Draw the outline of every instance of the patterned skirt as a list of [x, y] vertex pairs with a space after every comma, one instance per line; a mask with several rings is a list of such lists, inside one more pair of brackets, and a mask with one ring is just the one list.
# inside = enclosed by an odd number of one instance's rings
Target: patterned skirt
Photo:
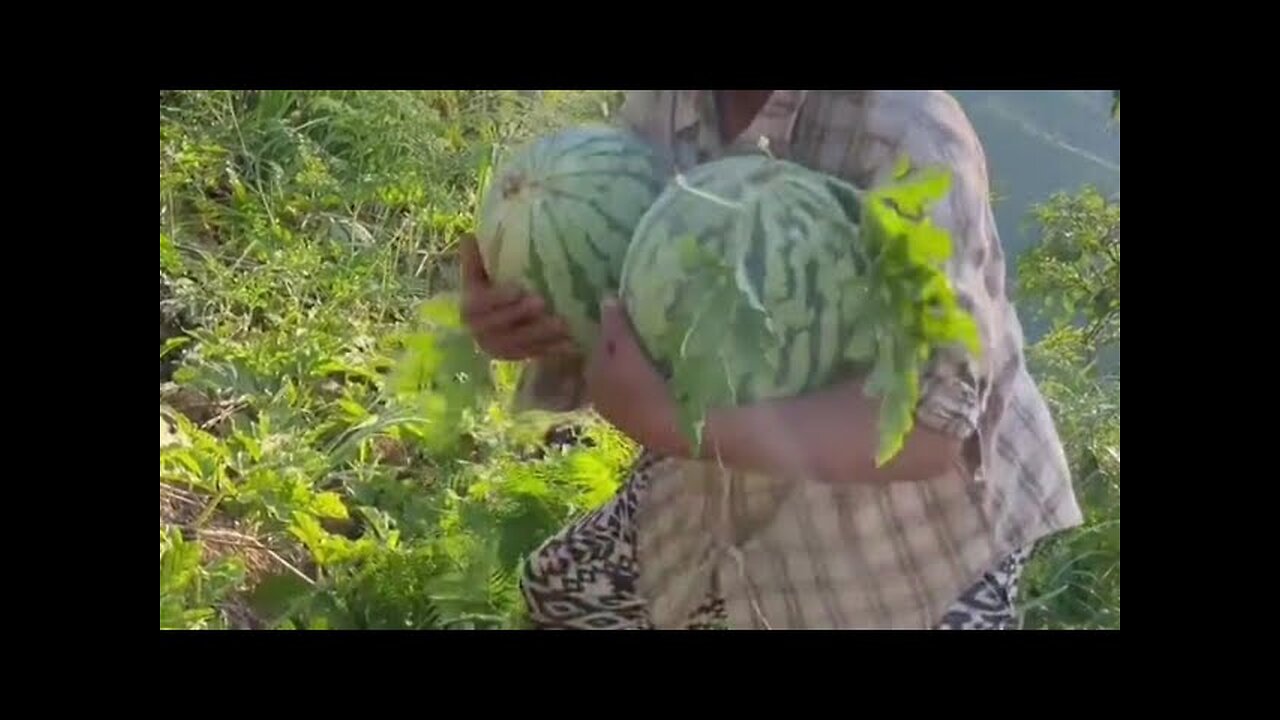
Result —
[[[635, 590], [639, 572], [636, 554], [635, 514], [648, 488], [646, 475], [633, 471], [617, 497], [547, 541], [525, 562], [520, 585], [535, 629], [586, 629], [607, 630], [652, 629], [645, 601]], [[955, 600], [935, 629], [1017, 629], [1016, 600], [1018, 580], [1032, 551], [1030, 546], [1007, 557]], [[690, 614], [683, 626], [687, 629], [708, 629], [725, 628], [724, 600], [712, 594]]]

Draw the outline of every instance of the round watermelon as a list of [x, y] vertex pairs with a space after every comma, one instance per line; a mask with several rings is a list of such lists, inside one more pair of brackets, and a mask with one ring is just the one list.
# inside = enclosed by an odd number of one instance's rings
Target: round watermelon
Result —
[[827, 383], [842, 367], [857, 295], [846, 291], [866, 270], [867, 262], [859, 250], [856, 197], [840, 194], [830, 178], [788, 162], [755, 155], [731, 157], [701, 165], [666, 189], [639, 223], [625, 262], [620, 295], [642, 344], [658, 366], [670, 375], [682, 359], [712, 362], [690, 390], [723, 399], [724, 392], [708, 386], [721, 384], [737, 403], [792, 396]]
[[698, 446], [705, 413], [713, 408], [795, 396], [852, 377], [864, 378], [864, 391], [880, 398], [878, 463], [888, 462], [901, 448], [913, 424], [923, 366], [938, 348], [962, 346], [975, 356], [980, 352], [978, 329], [972, 317], [960, 305], [945, 269], [952, 250], [949, 235], [930, 220], [929, 206], [948, 194], [950, 173], [943, 167], [912, 171], [905, 158], [889, 183], [865, 191], [795, 164], [763, 156], [735, 156], [703, 165], [672, 182], [639, 222], [624, 264], [620, 294], [642, 345], [669, 380], [683, 431]]
[[625, 130], [602, 126], [583, 126], [548, 135], [519, 149], [503, 162], [490, 181], [480, 206], [477, 240], [488, 273], [495, 282], [518, 285], [543, 297], [552, 312], [566, 320], [577, 343], [589, 349], [598, 331], [599, 303], [604, 294], [617, 292], [623, 261], [636, 225], [660, 193], [670, 173], [660, 154], [652, 146]]

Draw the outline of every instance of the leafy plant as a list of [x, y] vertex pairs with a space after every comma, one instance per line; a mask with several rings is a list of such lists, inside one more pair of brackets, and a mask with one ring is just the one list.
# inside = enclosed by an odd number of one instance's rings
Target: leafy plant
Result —
[[860, 228], [870, 261], [867, 278], [845, 292], [860, 300], [852, 305], [857, 319], [845, 357], [859, 365], [870, 368], [865, 388], [868, 395], [880, 397], [879, 438], [876, 461], [880, 466], [897, 454], [912, 428], [920, 394], [919, 380], [926, 363], [936, 354], [958, 346], [977, 358], [981, 353], [977, 328], [971, 316], [960, 308], [944, 266], [952, 254], [951, 240], [946, 231], [932, 224], [925, 213], [934, 202], [946, 196], [950, 186], [949, 173], [934, 167], [911, 173], [905, 158], [890, 184], [869, 191], [863, 201]]
[[[161, 199], [162, 363], [172, 367], [172, 383], [162, 386], [161, 496], [181, 493], [181, 505], [162, 511], [161, 627], [244, 627], [249, 612], [256, 626], [296, 629], [518, 627], [521, 621], [515, 577], [522, 556], [568, 518], [608, 498], [633, 448], [604, 424], [585, 416], [581, 444], [555, 450], [542, 445], [551, 419], [510, 415], [513, 367], [483, 359], [460, 326], [453, 289], [456, 240], [471, 229], [481, 170], [502, 147], [540, 130], [601, 116], [603, 94], [578, 92], [263, 92], [171, 92], [161, 95]], [[195, 537], [210, 531], [255, 558], [230, 553], [213, 560]]]
[[202, 564], [202, 545], [197, 541], [186, 541], [177, 528], [160, 531], [160, 629], [202, 629], [223, 627], [224, 623], [215, 606], [243, 581], [245, 571], [242, 563], [235, 557], [222, 558], [208, 565]]
[[1059, 194], [1035, 209], [1032, 215], [1041, 227], [1040, 242], [1023, 257], [1019, 269], [1021, 299], [1026, 307], [1037, 308], [1052, 321], [1048, 333], [1028, 351], [1036, 377], [1050, 405], [1067, 453], [1085, 518], [1084, 528], [1051, 539], [1042, 545], [1027, 572], [1027, 622], [1031, 627], [1118, 628], [1120, 623], [1120, 397], [1119, 366], [1120, 316], [1119, 290], [1120, 230], [1119, 202], [1106, 199], [1091, 187], [1073, 195]]

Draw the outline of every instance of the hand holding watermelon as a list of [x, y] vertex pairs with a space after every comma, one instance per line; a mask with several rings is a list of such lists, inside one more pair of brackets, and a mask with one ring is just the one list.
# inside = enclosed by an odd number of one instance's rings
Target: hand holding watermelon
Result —
[[462, 318], [484, 351], [495, 358], [506, 360], [523, 360], [550, 354], [570, 353], [576, 351], [566, 323], [546, 312], [545, 303], [539, 296], [516, 287], [508, 287], [494, 284], [485, 271], [475, 239], [465, 238], [461, 247], [462, 277]]
[[490, 177], [483, 178], [476, 227], [478, 255], [492, 280], [517, 287], [539, 298], [550, 312], [566, 322], [571, 336], [584, 352], [596, 344], [599, 302], [606, 293], [616, 293], [623, 261], [636, 224], [661, 191], [670, 171], [662, 155], [646, 142], [623, 129], [583, 125], [540, 137], [510, 154]]
[[798, 397], [709, 410], [701, 422], [703, 441], [696, 446], [681, 428], [683, 408], [674, 401], [667, 381], [653, 365], [621, 304], [610, 297], [600, 307], [600, 339], [586, 366], [587, 393], [596, 412], [645, 448], [662, 456], [714, 460], [737, 467], [833, 484], [854, 478], [887, 482], [934, 477], [945, 471], [959, 450], [954, 440], [930, 431], [912, 433], [894, 460], [881, 468], [870, 462], [878, 442], [879, 402], [869, 397], [861, 380], [838, 382], [822, 390]]
[[[946, 271], [951, 241], [928, 220], [928, 206], [948, 193], [949, 175], [939, 168], [915, 174], [905, 162], [888, 185], [865, 191], [816, 171], [765, 155], [730, 156], [695, 167], [672, 182], [664, 156], [639, 137], [617, 128], [579, 127], [540, 138], [510, 156], [484, 186], [477, 221], [477, 243], [465, 245], [465, 319], [484, 349], [501, 359], [525, 359], [554, 351], [593, 355], [587, 391], [599, 412], [650, 450], [705, 458], [704, 430], [716, 425], [711, 445], [741, 466], [774, 467], [784, 456], [809, 460], [784, 463], [824, 477], [867, 476], [894, 462], [902, 476], [934, 469], [927, 460], [954, 456], [913, 429], [924, 365], [938, 348], [957, 345], [979, 352], [976, 324], [957, 305]], [[616, 292], [628, 313], [612, 319], [611, 335], [601, 341], [599, 300]], [[787, 447], [764, 447], [763, 436], [787, 437]], [[495, 289], [490, 277], [519, 290]]]

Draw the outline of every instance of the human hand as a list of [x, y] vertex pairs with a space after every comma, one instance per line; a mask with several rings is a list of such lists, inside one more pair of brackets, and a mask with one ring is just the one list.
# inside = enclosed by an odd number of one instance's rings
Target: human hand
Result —
[[571, 354], [577, 351], [566, 323], [548, 312], [544, 301], [539, 297], [520, 288], [494, 284], [489, 277], [474, 237], [463, 238], [460, 249], [462, 268], [462, 319], [482, 349], [494, 358], [517, 361], [553, 354]]

